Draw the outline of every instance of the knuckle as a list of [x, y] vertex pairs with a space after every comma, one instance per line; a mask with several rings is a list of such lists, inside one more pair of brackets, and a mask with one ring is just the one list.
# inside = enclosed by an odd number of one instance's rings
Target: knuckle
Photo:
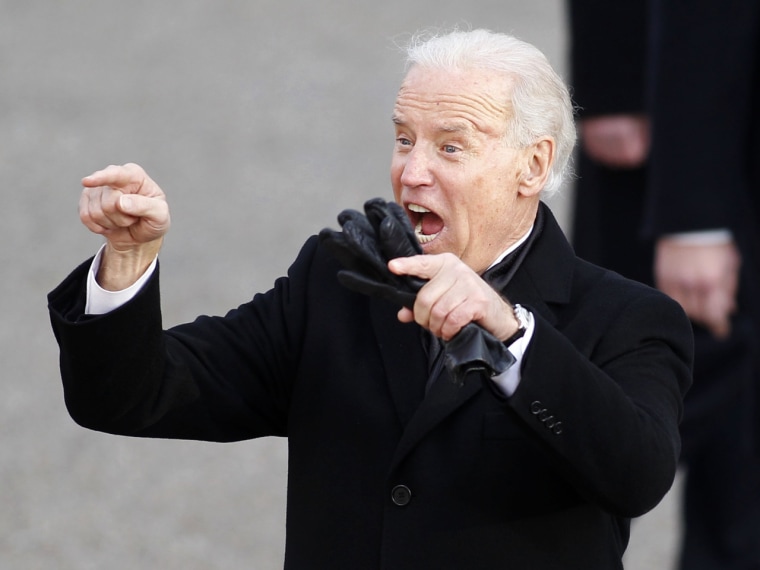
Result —
[[430, 307], [435, 297], [433, 292], [429, 286], [429, 284], [426, 284], [418, 291], [415, 304], [415, 310]]
[[445, 265], [458, 265], [459, 259], [456, 255], [451, 252], [446, 252], [441, 254], [443, 261]]
[[431, 319], [439, 322], [443, 322], [450, 318], [451, 318], [451, 313], [447, 312], [449, 311], [439, 303], [431, 307], [430, 313]]
[[461, 309], [456, 309], [448, 314], [448, 318], [446, 319], [446, 323], [451, 331], [452, 328], [456, 333], [472, 319], [468, 312], [466, 312]]

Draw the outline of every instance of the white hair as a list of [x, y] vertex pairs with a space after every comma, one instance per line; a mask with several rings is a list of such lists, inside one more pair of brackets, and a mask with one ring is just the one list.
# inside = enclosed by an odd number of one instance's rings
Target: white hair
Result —
[[492, 70], [506, 73], [512, 80], [510, 100], [505, 102], [513, 116], [505, 134], [508, 142], [522, 148], [527, 147], [543, 136], [551, 136], [555, 142], [555, 157], [542, 193], [547, 196], [557, 191], [570, 170], [570, 159], [576, 138], [572, 102], [567, 86], [551, 66], [544, 54], [534, 46], [509, 35], [482, 29], [468, 31], [456, 30], [442, 34], [424, 32], [413, 36], [406, 49], [406, 62], [407, 70], [414, 65], [447, 69], [463, 69], [472, 68]]

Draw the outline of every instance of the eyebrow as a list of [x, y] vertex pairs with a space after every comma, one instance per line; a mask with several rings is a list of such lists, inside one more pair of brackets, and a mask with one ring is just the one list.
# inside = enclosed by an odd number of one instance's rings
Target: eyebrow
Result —
[[[436, 126], [436, 131], [444, 133], [452, 133], [471, 132], [473, 129], [473, 125], [468, 122], [462, 121], [453, 121], [455, 122], [445, 123], [437, 127]], [[391, 118], [394, 125], [403, 126], [407, 123], [398, 116], [394, 114]]]
[[442, 132], [449, 133], [470, 132], [472, 130], [473, 126], [469, 123], [461, 121], [456, 122], [444, 124], [437, 128], [437, 130]]

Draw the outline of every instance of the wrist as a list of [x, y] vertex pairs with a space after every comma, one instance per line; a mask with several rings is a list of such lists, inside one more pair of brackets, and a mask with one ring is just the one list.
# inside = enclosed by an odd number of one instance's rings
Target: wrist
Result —
[[512, 306], [513, 315], [517, 323], [517, 328], [515, 332], [505, 339], [503, 339], [503, 343], [508, 347], [516, 341], [524, 336], [527, 330], [529, 321], [528, 318], [528, 311], [518, 303]]
[[96, 281], [101, 288], [108, 291], [120, 291], [126, 289], [139, 280], [158, 255], [162, 240], [158, 239], [133, 249], [121, 250], [115, 247], [109, 241], [105, 245], [99, 266], [96, 271]]

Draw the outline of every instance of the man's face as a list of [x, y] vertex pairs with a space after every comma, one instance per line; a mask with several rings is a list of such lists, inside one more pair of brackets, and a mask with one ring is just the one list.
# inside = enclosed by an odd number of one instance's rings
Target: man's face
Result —
[[508, 147], [505, 138], [508, 116], [509, 79], [501, 74], [484, 70], [446, 71], [415, 66], [408, 73], [399, 91], [394, 110], [396, 139], [391, 166], [392, 185], [396, 201], [405, 207], [425, 253], [453, 252], [477, 272], [482, 272], [510, 245], [527, 232], [536, 211], [519, 199], [520, 178], [528, 166], [524, 151]]

